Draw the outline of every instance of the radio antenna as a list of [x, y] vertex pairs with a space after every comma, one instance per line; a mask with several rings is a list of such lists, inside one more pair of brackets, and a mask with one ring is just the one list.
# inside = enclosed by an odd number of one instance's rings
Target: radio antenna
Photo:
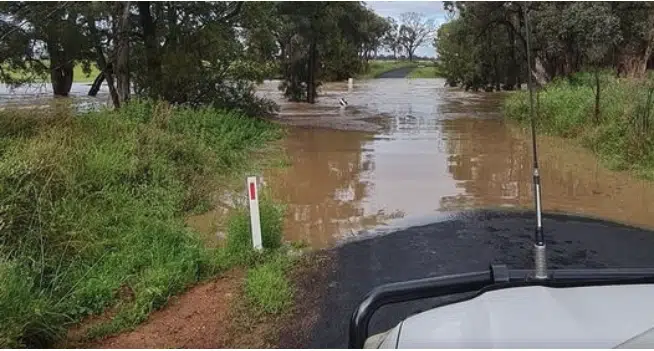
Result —
[[536, 216], [536, 226], [534, 236], [535, 279], [542, 280], [547, 279], [548, 275], [547, 270], [547, 261], [546, 248], [542, 224], [541, 188], [537, 152], [536, 130], [535, 123], [534, 101], [532, 77], [532, 63], [531, 54], [529, 18], [526, 4], [523, 8], [526, 33], [526, 52], [528, 68], [528, 84], [530, 104], [530, 113], [532, 141], [533, 165], [533, 187]]

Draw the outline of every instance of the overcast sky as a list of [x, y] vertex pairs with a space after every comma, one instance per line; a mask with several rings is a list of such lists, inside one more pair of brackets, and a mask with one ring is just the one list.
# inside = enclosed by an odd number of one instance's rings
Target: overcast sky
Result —
[[[433, 18], [438, 26], [446, 21], [446, 14], [444, 10], [442, 1], [367, 1], [366, 5], [374, 10], [378, 14], [384, 17], [392, 17], [399, 21], [400, 14], [404, 12], [415, 12], [422, 13], [429, 18]], [[433, 47], [433, 41], [430, 41], [416, 50], [416, 55], [435, 57], [435, 51]]]

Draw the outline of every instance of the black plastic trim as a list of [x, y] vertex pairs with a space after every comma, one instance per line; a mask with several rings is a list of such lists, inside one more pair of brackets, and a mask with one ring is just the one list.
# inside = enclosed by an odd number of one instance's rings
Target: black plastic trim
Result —
[[471, 299], [489, 291], [516, 287], [533, 286], [541, 286], [555, 288], [561, 288], [591, 286], [635, 284], [654, 284], [654, 269], [578, 269], [550, 270], [548, 280], [536, 280], [532, 278], [533, 270], [510, 270], [501, 265], [496, 265], [485, 271], [468, 273], [387, 284], [373, 289], [364, 299], [352, 315], [350, 322], [348, 348], [363, 348], [369, 333], [368, 329], [371, 318], [378, 309], [385, 305], [469, 292], [477, 292], [472, 296], [466, 297], [444, 304], [439, 307]]

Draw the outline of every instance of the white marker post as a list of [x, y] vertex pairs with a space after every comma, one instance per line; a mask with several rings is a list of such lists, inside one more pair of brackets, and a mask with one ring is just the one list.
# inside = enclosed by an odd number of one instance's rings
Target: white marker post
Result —
[[348, 91], [352, 91], [353, 89], [353, 78], [349, 78], [348, 81]]
[[248, 193], [250, 213], [252, 236], [252, 241], [254, 249], [259, 250], [263, 250], [259, 208], [259, 204], [257, 184], [257, 177], [247, 177], [248, 189]]

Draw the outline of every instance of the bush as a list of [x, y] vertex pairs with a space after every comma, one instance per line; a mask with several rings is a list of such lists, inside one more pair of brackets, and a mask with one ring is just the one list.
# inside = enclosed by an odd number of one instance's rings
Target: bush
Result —
[[[631, 169], [648, 178], [654, 177], [654, 136], [650, 121], [654, 118], [652, 92], [654, 92], [652, 81], [619, 79], [605, 72], [600, 77], [600, 113], [599, 120], [595, 121], [595, 79], [593, 74], [587, 73], [576, 74], [568, 79], [558, 79], [550, 83], [538, 93], [536, 122], [538, 130], [565, 137], [578, 139], [582, 144], [596, 152], [612, 169]], [[525, 123], [529, 123], [529, 92], [517, 92], [508, 97], [503, 105], [506, 118]]]
[[9, 126], [0, 137], [0, 276], [3, 286], [0, 296], [0, 314], [3, 324], [0, 329], [0, 346], [47, 346], [57, 337], [61, 323], [78, 321], [84, 316], [115, 306], [119, 313], [114, 319], [115, 324], [125, 327], [143, 320], [148, 313], [166, 303], [168, 297], [181, 291], [215, 268], [218, 263], [196, 234], [185, 227], [184, 215], [190, 210], [208, 201], [211, 189], [206, 186], [218, 177], [237, 174], [249, 163], [246, 154], [261, 148], [280, 135], [278, 129], [270, 123], [221, 110], [173, 108], [165, 104], [135, 101], [119, 111], [101, 111], [76, 115], [59, 111], [43, 122], [25, 123], [22, 117], [38, 116], [42, 111], [0, 111], [0, 126]]

